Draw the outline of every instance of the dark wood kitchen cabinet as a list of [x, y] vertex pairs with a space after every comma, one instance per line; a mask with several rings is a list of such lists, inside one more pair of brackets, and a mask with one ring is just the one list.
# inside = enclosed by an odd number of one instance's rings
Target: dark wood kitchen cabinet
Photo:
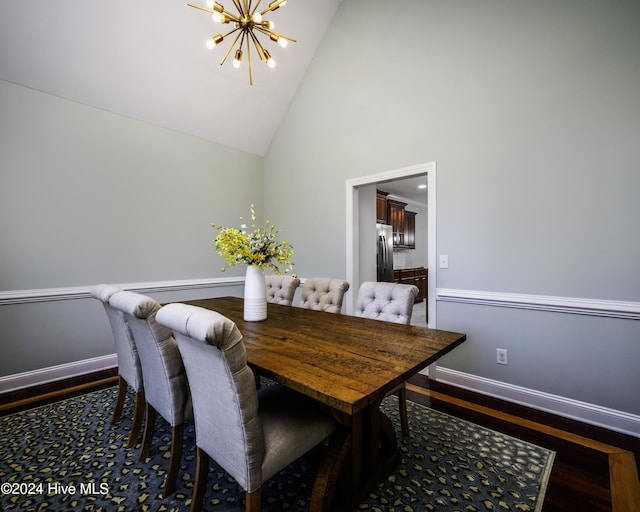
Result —
[[405, 210], [405, 247], [409, 249], [415, 249], [415, 218], [418, 213]]
[[391, 199], [387, 199], [387, 205], [388, 223], [392, 226], [393, 242], [394, 247], [405, 247], [405, 211], [406, 203], [405, 203]]
[[428, 272], [426, 268], [416, 269], [415, 276], [415, 283], [419, 290], [418, 296], [423, 300], [427, 299]]
[[416, 298], [416, 303], [427, 299], [428, 279], [428, 272], [426, 268], [422, 267], [412, 268], [398, 270], [394, 270], [394, 281], [401, 284], [407, 284], [416, 286], [418, 289], [418, 295]]
[[376, 192], [376, 221], [379, 223], [392, 225], [393, 241], [394, 248], [407, 249], [415, 249], [415, 217], [417, 213], [406, 210], [407, 203], [388, 198], [389, 193], [378, 189]]
[[376, 210], [377, 222], [383, 224], [388, 224], [387, 198], [388, 193], [381, 190], [376, 190]]

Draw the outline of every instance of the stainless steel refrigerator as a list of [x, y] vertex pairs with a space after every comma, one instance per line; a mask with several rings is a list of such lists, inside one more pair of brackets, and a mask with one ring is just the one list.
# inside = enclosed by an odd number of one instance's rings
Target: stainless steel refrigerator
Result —
[[392, 228], [390, 225], [376, 224], [377, 234], [377, 281], [393, 282], [393, 241]]

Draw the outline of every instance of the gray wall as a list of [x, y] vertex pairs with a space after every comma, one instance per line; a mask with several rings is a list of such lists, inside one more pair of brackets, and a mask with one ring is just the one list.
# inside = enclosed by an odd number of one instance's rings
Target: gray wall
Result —
[[[222, 261], [211, 244], [215, 234], [209, 223], [239, 225], [239, 216], [248, 216], [252, 201], [261, 215], [263, 207], [262, 159], [233, 149], [0, 81], [0, 170], [0, 292], [71, 287], [83, 288], [102, 282], [123, 284], [220, 277]], [[0, 340], [3, 356], [0, 361], [0, 376], [7, 375], [113, 353], [113, 343], [104, 311], [94, 300], [83, 299], [0, 305]], [[190, 298], [188, 292], [164, 296], [164, 301]], [[241, 268], [224, 275], [243, 275]]]
[[[295, 269], [299, 275], [345, 276], [345, 180], [433, 161], [437, 162], [437, 253], [449, 255], [450, 269], [437, 271], [438, 286], [444, 288], [640, 302], [640, 238], [638, 234], [640, 174], [640, 6], [639, 2], [574, 0], [396, 1], [391, 8], [380, 0], [344, 0], [278, 132], [265, 159], [0, 81], [0, 294], [25, 290], [90, 286], [99, 282], [127, 283], [220, 277], [220, 260], [213, 250], [210, 222], [233, 225], [254, 201], [259, 213], [266, 212], [295, 246]], [[636, 390], [640, 388], [640, 332], [639, 321], [441, 302], [438, 306], [438, 327], [467, 332], [468, 341], [441, 362], [448, 368], [640, 415]], [[0, 305], [1, 376], [113, 353], [107, 319], [94, 300], [80, 299]], [[238, 291], [233, 287], [157, 294], [162, 301]], [[495, 365], [495, 347], [509, 348], [509, 366]]]
[[[431, 161], [437, 161], [437, 253], [449, 255], [449, 270], [437, 270], [438, 287], [444, 288], [607, 300], [640, 302], [639, 238], [640, 143], [640, 2], [574, 0], [512, 1], [502, 0], [412, 1], [344, 0], [265, 158], [265, 207], [274, 218], [293, 212], [282, 225], [298, 249], [297, 271], [304, 274], [345, 276], [345, 180]], [[438, 308], [437, 327], [467, 332], [468, 341], [440, 362], [444, 367], [635, 414], [640, 413], [636, 390], [640, 388], [640, 328], [639, 321], [440, 302]], [[496, 366], [495, 347], [509, 348], [509, 366]], [[282, 188], [297, 192], [281, 202]]]

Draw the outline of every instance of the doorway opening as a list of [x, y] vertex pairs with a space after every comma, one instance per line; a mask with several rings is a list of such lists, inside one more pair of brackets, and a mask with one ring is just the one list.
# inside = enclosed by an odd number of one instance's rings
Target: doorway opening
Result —
[[427, 175], [427, 269], [428, 273], [427, 288], [427, 305], [428, 327], [436, 329], [436, 309], [435, 305], [436, 287], [436, 162], [427, 163], [347, 180], [346, 185], [346, 246], [347, 250], [346, 277], [351, 286], [345, 298], [345, 305], [347, 314], [353, 314], [358, 290], [361, 282], [369, 279], [360, 277], [363, 275], [360, 268], [362, 259], [367, 253], [362, 248], [366, 239], [361, 236], [361, 222], [369, 224], [368, 212], [366, 206], [360, 203], [363, 197], [369, 198], [377, 185], [383, 186], [384, 182]]

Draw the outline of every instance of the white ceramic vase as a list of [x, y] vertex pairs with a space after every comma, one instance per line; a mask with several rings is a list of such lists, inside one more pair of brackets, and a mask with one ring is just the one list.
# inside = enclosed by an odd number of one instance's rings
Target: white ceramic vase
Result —
[[264, 321], [267, 317], [267, 310], [266, 289], [264, 273], [258, 268], [252, 265], [247, 266], [244, 289], [244, 321]]

